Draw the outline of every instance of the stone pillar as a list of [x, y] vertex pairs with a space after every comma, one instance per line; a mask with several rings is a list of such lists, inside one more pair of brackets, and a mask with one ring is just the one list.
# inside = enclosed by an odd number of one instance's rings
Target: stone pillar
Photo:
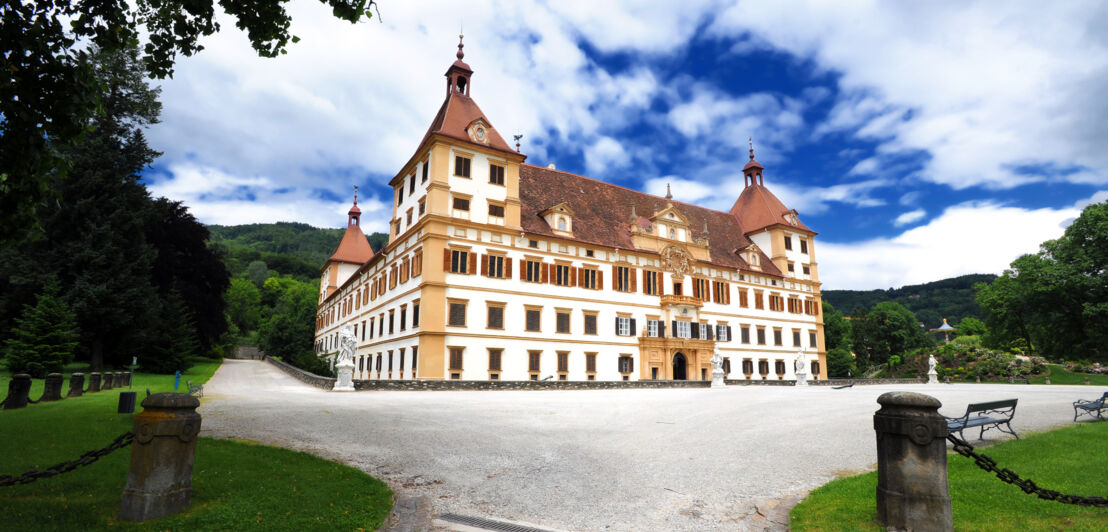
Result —
[[4, 402], [4, 409], [7, 410], [27, 407], [31, 385], [31, 378], [29, 374], [14, 374], [9, 382], [8, 394]]
[[64, 381], [63, 375], [59, 373], [49, 373], [46, 377], [44, 387], [44, 391], [42, 397], [38, 400], [41, 402], [46, 402], [62, 400], [62, 396], [61, 394]]
[[124, 521], [145, 521], [171, 515], [187, 509], [191, 502], [191, 484], [197, 439], [201, 424], [201, 416], [196, 410], [200, 400], [187, 394], [159, 393], [147, 397], [142, 403], [143, 411], [134, 417], [134, 436], [127, 483], [123, 492], [119, 516]]
[[104, 372], [102, 375], [101, 390], [105, 390], [104, 391], [113, 389], [114, 385], [114, 378], [113, 373], [109, 372]]
[[131, 386], [132, 382], [133, 372], [128, 371], [130, 372], [127, 372], [123, 373], [123, 385], [128, 387]]
[[65, 397], [78, 397], [83, 395], [84, 391], [84, 373], [73, 373], [70, 380], [68, 393]]
[[954, 531], [947, 475], [946, 437], [948, 433], [945, 420], [937, 411], [942, 402], [930, 396], [912, 392], [886, 392], [877, 399], [882, 408], [874, 414], [874, 428], [876, 432], [878, 463], [878, 483], [876, 493], [878, 523], [888, 529], [928, 531]]
[[101, 385], [101, 374], [98, 372], [91, 372], [89, 375], [89, 383], [86, 392], [91, 393], [100, 391]]
[[124, 372], [115, 372], [114, 377], [114, 386], [118, 388], [126, 385], [124, 381]]
[[354, 391], [352, 375], [353, 375], [354, 364], [349, 361], [337, 364], [335, 368], [337, 376], [337, 378], [333, 387], [333, 391]]
[[1089, 385], [1090, 383], [1090, 378], [1086, 376], [1084, 379], [1084, 383], [1085, 385]]
[[1050, 385], [1051, 383], [1050, 377], [1048, 376], [1046, 376], [1045, 379], [1045, 383], [1046, 385]]

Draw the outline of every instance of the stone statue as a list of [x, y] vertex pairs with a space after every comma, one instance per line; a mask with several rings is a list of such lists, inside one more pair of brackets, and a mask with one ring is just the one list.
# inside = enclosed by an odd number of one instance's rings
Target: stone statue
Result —
[[717, 351], [710, 360], [714, 371], [722, 371], [723, 363], [723, 358]]
[[340, 329], [339, 350], [335, 363], [336, 366], [347, 365], [353, 365], [353, 358], [357, 343], [352, 325], [346, 325]]
[[936, 361], [933, 355], [929, 355], [928, 364], [929, 369], [928, 372], [928, 384], [938, 384], [937, 372], [935, 368], [936, 368]]
[[711, 388], [720, 389], [724, 388], [726, 384], [725, 381], [725, 376], [723, 366], [724, 361], [722, 356], [716, 351], [710, 361], [713, 367]]
[[805, 362], [806, 364], [806, 358], [803, 352], [798, 352], [794, 365], [794, 369], [796, 374], [806, 373]]
[[928, 373], [930, 373], [935, 372], [936, 364], [936, 360], [933, 355], [929, 355], [928, 364]]

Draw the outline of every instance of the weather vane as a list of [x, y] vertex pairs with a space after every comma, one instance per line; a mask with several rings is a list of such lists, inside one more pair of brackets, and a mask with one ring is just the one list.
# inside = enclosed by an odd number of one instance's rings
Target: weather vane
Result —
[[520, 150], [520, 141], [523, 136], [522, 134], [517, 134], [513, 136], [516, 144], [517, 152], [517, 154]]

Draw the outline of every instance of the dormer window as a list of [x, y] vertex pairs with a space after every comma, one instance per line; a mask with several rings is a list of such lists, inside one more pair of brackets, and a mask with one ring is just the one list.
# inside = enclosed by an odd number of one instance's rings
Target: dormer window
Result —
[[540, 214], [553, 231], [561, 236], [573, 237], [573, 212], [566, 203], [562, 202], [541, 212]]
[[564, 217], [559, 217], [557, 223], [557, 229], [560, 231], [566, 231], [566, 221]]

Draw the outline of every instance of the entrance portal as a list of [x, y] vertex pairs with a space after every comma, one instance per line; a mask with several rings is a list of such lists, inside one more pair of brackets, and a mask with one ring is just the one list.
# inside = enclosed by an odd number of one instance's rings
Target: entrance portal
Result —
[[687, 380], [686, 367], [686, 358], [682, 353], [678, 352], [673, 356], [673, 380]]

